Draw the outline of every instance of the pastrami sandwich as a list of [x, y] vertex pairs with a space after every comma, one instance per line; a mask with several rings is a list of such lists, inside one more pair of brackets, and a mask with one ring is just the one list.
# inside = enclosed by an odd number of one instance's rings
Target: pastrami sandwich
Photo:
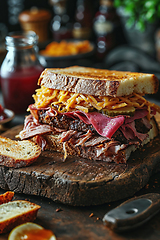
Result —
[[33, 96], [35, 103], [29, 106], [30, 114], [25, 120], [24, 128], [19, 135], [21, 139], [26, 139], [31, 138], [39, 144], [44, 149], [63, 152], [65, 158], [69, 155], [74, 155], [93, 160], [101, 160], [109, 162], [124, 163], [128, 160], [132, 152], [141, 147], [149, 142], [159, 134], [159, 130], [154, 116], [156, 112], [160, 112], [160, 107], [146, 100], [143, 96], [145, 94], [153, 94], [157, 92], [158, 88], [158, 80], [155, 75], [149, 74], [113, 71], [81, 67], [75, 66], [62, 69], [45, 69], [41, 75], [38, 82], [41, 86]]

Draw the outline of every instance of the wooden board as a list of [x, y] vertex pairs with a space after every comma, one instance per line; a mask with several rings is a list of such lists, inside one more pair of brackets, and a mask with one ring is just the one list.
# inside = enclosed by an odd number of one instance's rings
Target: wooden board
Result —
[[[100, 161], [92, 161], [76, 157], [70, 157], [63, 163], [63, 155], [59, 153], [54, 152], [54, 158], [52, 157], [50, 152], [46, 151], [42, 153], [37, 162], [28, 167], [16, 169], [0, 166], [0, 187], [5, 190], [9, 189], [17, 193], [21, 193], [46, 197], [58, 202], [78, 206], [97, 205], [122, 199], [131, 196], [146, 185], [151, 175], [160, 170], [160, 136], [154, 139], [153, 144], [148, 144], [144, 151], [141, 151], [133, 154], [132, 159], [131, 157], [127, 164], [120, 164], [108, 163]], [[23, 126], [17, 126], [4, 133], [3, 136], [13, 139]]]

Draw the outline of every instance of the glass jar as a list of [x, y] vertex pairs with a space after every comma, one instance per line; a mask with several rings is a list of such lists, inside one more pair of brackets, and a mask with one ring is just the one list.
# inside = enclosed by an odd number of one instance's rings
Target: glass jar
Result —
[[39, 42], [42, 43], [48, 40], [49, 34], [49, 29], [48, 25], [50, 21], [51, 17], [51, 12], [45, 9], [38, 9], [37, 7], [33, 7], [29, 10], [26, 10], [20, 13], [19, 18], [20, 24], [24, 32], [33, 31], [37, 34], [39, 38]]
[[33, 32], [26, 33], [28, 34], [22, 33], [12, 33], [6, 36], [6, 45], [7, 53], [5, 58], [2, 64], [0, 73], [1, 77], [1, 86], [4, 104], [5, 108], [11, 109], [16, 113], [20, 114], [25, 112], [29, 104], [33, 103], [32, 95], [37, 87], [38, 79], [40, 75], [44, 68], [40, 64], [37, 53], [37, 45], [38, 39], [37, 35]]

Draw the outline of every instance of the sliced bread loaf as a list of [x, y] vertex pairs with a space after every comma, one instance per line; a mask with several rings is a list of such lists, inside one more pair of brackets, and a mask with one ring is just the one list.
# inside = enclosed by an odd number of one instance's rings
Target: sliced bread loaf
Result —
[[27, 166], [34, 162], [38, 158], [41, 153], [41, 147], [40, 147], [36, 144], [33, 142], [28, 140], [20, 141], [11, 140], [11, 139], [0, 136], [0, 165], [6, 166], [9, 167], [13, 167], [15, 168]]
[[29, 202], [30, 201], [16, 200], [18, 201], [14, 201], [10, 202], [0, 205], [0, 234], [8, 232], [15, 227], [23, 223], [27, 222], [34, 221], [37, 215], [37, 212], [40, 208], [40, 206], [36, 204]]
[[75, 66], [66, 68], [58, 69], [45, 69], [41, 75], [38, 82], [39, 85], [44, 86], [48, 88], [63, 90], [67, 91], [90, 95], [101, 96], [110, 96], [115, 97], [126, 96], [133, 93], [133, 92], [141, 94], [152, 94], [157, 92], [159, 83], [158, 78], [153, 74], [135, 73], [120, 71], [112, 71], [104, 69], [99, 69], [84, 67]]

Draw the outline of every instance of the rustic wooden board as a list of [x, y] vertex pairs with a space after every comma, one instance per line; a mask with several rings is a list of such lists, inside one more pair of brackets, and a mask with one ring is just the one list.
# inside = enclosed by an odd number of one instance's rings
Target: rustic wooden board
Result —
[[[55, 152], [53, 158], [50, 151], [44, 151], [35, 163], [28, 167], [17, 169], [0, 166], [0, 187], [5, 190], [9, 189], [17, 193], [21, 193], [46, 197], [58, 202], [78, 206], [96, 205], [118, 200], [131, 196], [146, 185], [151, 175], [160, 170], [160, 136], [153, 140], [153, 144], [148, 144], [144, 150], [133, 154], [132, 159], [131, 157], [127, 164], [120, 164], [108, 163], [100, 161], [93, 161], [71, 156], [63, 163], [63, 155]], [[22, 126], [17, 126], [2, 134], [5, 136], [14, 139], [15, 135], [19, 132]]]

